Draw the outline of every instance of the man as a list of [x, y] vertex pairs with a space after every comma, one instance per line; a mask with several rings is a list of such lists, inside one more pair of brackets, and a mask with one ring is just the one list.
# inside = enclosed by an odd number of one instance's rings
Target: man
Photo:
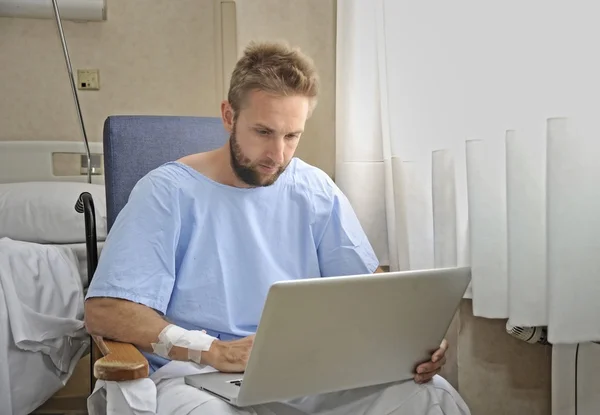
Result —
[[[380, 271], [376, 257], [347, 199], [325, 173], [293, 157], [306, 123], [315, 106], [318, 94], [318, 76], [311, 60], [298, 51], [281, 44], [251, 44], [234, 69], [227, 101], [221, 105], [223, 124], [231, 136], [226, 145], [216, 150], [188, 156], [155, 169], [138, 182], [110, 232], [86, 300], [86, 327], [93, 334], [136, 345], [148, 357], [153, 373], [171, 360], [190, 360], [225, 372], [244, 371], [268, 289], [276, 280], [360, 274]], [[374, 414], [435, 413], [445, 406], [444, 413], [468, 414], [468, 409], [455, 391], [437, 374], [445, 361], [445, 343], [433, 356], [431, 361], [420, 366], [414, 382], [405, 382], [242, 409], [236, 408], [184, 383], [182, 378], [162, 380], [157, 384], [157, 414], [234, 414], [363, 413]]]

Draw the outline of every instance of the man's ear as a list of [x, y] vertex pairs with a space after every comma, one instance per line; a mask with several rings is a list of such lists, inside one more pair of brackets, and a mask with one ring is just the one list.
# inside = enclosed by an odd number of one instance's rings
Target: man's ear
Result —
[[221, 104], [221, 113], [223, 124], [226, 130], [231, 134], [233, 130], [234, 120], [234, 113], [233, 109], [228, 101], [224, 100]]

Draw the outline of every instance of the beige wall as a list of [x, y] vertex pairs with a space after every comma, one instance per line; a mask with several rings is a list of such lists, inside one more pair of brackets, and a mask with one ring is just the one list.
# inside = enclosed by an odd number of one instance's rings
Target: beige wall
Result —
[[297, 155], [306, 161], [321, 168], [333, 177], [335, 160], [335, 26], [336, 12], [334, 0], [237, 0], [238, 22], [238, 48], [240, 52], [249, 40], [280, 39], [298, 46], [312, 57], [319, 70], [322, 87], [319, 103], [307, 125]]
[[[218, 55], [216, 44], [215, 0], [185, 0], [153, 1], [139, 0], [113, 1], [109, 2], [107, 21], [86, 23], [64, 22], [63, 26], [74, 71], [86, 68], [98, 68], [100, 72], [100, 91], [78, 91], [89, 140], [101, 142], [103, 122], [107, 116], [117, 114], [201, 115], [218, 116], [220, 95], [217, 87], [221, 69], [215, 62]], [[0, 140], [82, 140], [58, 34], [54, 20], [0, 18], [0, 57], [1, 61], [0, 112], [3, 116]], [[335, 4], [333, 0], [313, 0], [298, 2], [274, 0], [242, 0], [237, 2], [238, 46], [239, 51], [252, 39], [283, 38], [301, 47], [314, 58], [323, 79], [323, 91], [320, 102], [307, 127], [298, 155], [332, 175], [334, 163]]]
[[[213, 0], [181, 0], [159, 1], [133, 0], [109, 0], [108, 21], [83, 23], [64, 22], [63, 26], [74, 71], [85, 68], [98, 68], [100, 72], [100, 91], [79, 91], [82, 110], [90, 140], [101, 141], [102, 124], [108, 115], [115, 114], [218, 115], [215, 81], [216, 77], [214, 61], [215, 51], [213, 39], [214, 23]], [[59, 37], [54, 20], [0, 18], [0, 112], [3, 118], [0, 140], [81, 140], [81, 136]]]
[[[100, 68], [101, 91], [79, 93], [90, 140], [101, 141], [102, 122], [110, 114], [218, 115], [218, 67], [215, 63], [215, 0], [123, 1], [110, 0], [108, 21], [100, 23], [79, 23], [65, 22], [64, 27], [74, 68]], [[22, 139], [81, 140], [57, 31], [52, 21], [1, 18], [0, 23], [0, 112], [3, 116], [0, 140]], [[456, 336], [452, 336], [451, 366], [447, 376], [456, 384], [476, 415], [524, 414], [541, 415], [550, 413], [550, 348], [516, 341], [504, 332], [504, 321], [473, 318], [469, 300], [464, 300], [456, 324]], [[285, 39], [311, 54], [320, 70], [324, 91], [314, 115], [308, 123], [306, 133], [298, 152], [299, 156], [333, 174], [335, 121], [335, 0], [241, 0], [237, 2], [238, 50], [242, 49], [249, 40], [271, 38]]]

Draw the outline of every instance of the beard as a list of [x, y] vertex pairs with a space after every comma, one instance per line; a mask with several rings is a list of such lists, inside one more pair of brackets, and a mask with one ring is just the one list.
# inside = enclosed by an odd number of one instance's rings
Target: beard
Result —
[[285, 170], [286, 166], [280, 166], [275, 173], [268, 175], [262, 173], [258, 170], [258, 166], [261, 164], [268, 167], [275, 167], [276, 165], [269, 160], [260, 160], [253, 162], [244, 155], [237, 141], [235, 123], [229, 140], [231, 166], [236, 176], [243, 182], [250, 186], [257, 187], [265, 187], [273, 184]]

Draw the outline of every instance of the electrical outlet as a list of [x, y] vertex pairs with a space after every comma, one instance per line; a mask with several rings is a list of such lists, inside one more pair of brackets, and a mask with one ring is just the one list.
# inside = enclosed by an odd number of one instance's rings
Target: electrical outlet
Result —
[[83, 90], [100, 90], [99, 81], [99, 69], [85, 69], [83, 70], [77, 70], [78, 78], [77, 83], [78, 89]]

